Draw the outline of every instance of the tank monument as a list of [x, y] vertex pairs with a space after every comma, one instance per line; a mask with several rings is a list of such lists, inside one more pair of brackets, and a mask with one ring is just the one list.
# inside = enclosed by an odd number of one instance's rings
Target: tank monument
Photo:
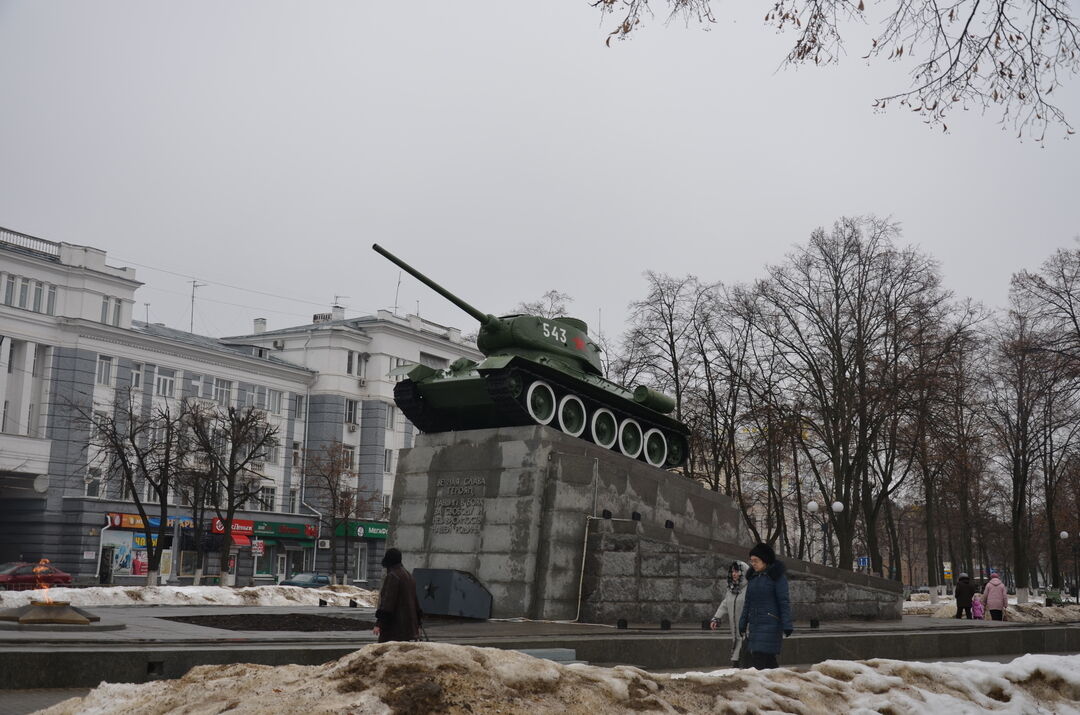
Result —
[[[486, 358], [479, 362], [459, 358], [444, 371], [423, 365], [406, 366], [394, 392], [397, 405], [422, 433], [399, 458], [390, 517], [390, 542], [408, 555], [408, 563], [417, 569], [423, 607], [445, 599], [438, 590], [482, 590], [490, 595], [490, 617], [595, 622], [697, 622], [709, 616], [723, 597], [725, 567], [735, 558], [744, 559], [752, 543], [733, 499], [707, 489], [677, 472], [687, 462], [689, 429], [670, 416], [675, 401], [643, 385], [630, 390], [604, 378], [597, 345], [589, 337], [586, 323], [575, 318], [522, 315], [494, 316], [477, 310], [377, 244], [372, 248], [480, 322], [477, 346]], [[899, 620], [903, 592], [898, 582], [783, 557], [789, 571], [793, 609], [796, 620]]]

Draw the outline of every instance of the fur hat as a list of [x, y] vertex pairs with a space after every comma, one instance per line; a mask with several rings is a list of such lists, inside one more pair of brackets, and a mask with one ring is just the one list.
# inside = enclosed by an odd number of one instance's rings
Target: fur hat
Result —
[[394, 565], [401, 564], [402, 562], [402, 555], [401, 551], [395, 548], [390, 548], [385, 553], [381, 563], [384, 568], [389, 568]]
[[767, 544], [762, 542], [754, 546], [750, 551], [750, 556], [752, 557], [756, 556], [767, 565], [771, 564], [776, 561], [776, 556], [774, 550]]

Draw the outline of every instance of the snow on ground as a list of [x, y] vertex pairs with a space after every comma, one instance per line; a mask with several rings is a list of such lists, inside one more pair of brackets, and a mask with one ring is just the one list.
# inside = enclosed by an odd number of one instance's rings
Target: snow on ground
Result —
[[[1072, 603], [1061, 606], [1045, 606], [1043, 598], [1034, 598], [1025, 604], [1018, 604], [1015, 597], [1010, 597], [1006, 617], [1010, 621], [1030, 623], [1059, 623], [1080, 621], [1080, 605]], [[941, 596], [937, 605], [930, 603], [928, 594], [912, 594], [912, 600], [903, 602], [903, 615], [918, 615], [936, 618], [954, 618], [956, 613], [956, 602], [952, 596]]]
[[140, 684], [103, 684], [84, 697], [67, 700], [43, 712], [49, 715], [134, 715], [144, 713], [263, 713], [276, 712], [347, 713], [517, 713], [570, 715], [636, 711], [754, 713], [890, 713], [906, 715], [984, 713], [1080, 713], [1080, 656], [1027, 655], [1004, 664], [973, 661], [962, 663], [916, 663], [890, 660], [826, 661], [805, 672], [780, 669], [770, 671], [732, 670], [676, 675], [652, 674], [633, 667], [565, 666], [511, 651], [436, 643], [373, 644], [322, 666], [268, 666], [240, 664], [195, 667], [182, 678]]
[[165, 586], [161, 587], [125, 586], [78, 588], [53, 587], [46, 591], [0, 591], [0, 608], [13, 608], [28, 604], [32, 600], [43, 600], [47, 598], [57, 601], [66, 601], [75, 606], [84, 607], [112, 605], [229, 605], [252, 606], [289, 606], [304, 605], [317, 606], [321, 598], [333, 606], [348, 606], [350, 599], [357, 601], [359, 605], [373, 607], [377, 601], [378, 593], [355, 587], [342, 585], [313, 589], [290, 586], [269, 585], [240, 588], [231, 588], [216, 586]]

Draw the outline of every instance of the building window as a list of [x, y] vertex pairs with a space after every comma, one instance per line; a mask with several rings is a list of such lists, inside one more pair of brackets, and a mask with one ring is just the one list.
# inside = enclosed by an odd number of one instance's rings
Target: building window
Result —
[[290, 489], [289, 496], [289, 513], [299, 513], [300, 500], [299, 499], [299, 489], [294, 487]]
[[6, 279], [4, 293], [4, 303], [10, 306], [14, 305], [14, 297], [15, 293], [16, 277], [9, 274]]
[[213, 382], [213, 400], [222, 406], [229, 406], [232, 399], [232, 381], [224, 380], [216, 377]]
[[350, 350], [351, 351], [347, 351], [347, 365], [346, 370], [347, 374], [353, 374], [354, 368], [354, 352]]
[[344, 466], [344, 470], [351, 473], [355, 468], [355, 448], [351, 446], [345, 446], [343, 449], [342, 461]]
[[40, 282], [35, 282], [34, 286], [33, 311], [36, 312], [42, 312], [43, 299], [44, 295], [44, 285]]
[[108, 323], [109, 310], [110, 304], [110, 300], [108, 296], [103, 296], [101, 305], [100, 322], [104, 324]]
[[280, 415], [282, 410], [282, 392], [278, 390], [269, 390], [268, 394], [269, 410], [272, 413], [276, 415]]
[[393, 459], [393, 449], [384, 449], [384, 472], [388, 474], [392, 473]]
[[280, 455], [280, 446], [276, 444], [267, 448], [267, 454], [266, 461], [272, 464], [276, 465], [279, 463]]
[[298, 441], [294, 441], [292, 444], [292, 467], [301, 467], [301, 443]]
[[[404, 359], [399, 357], [391, 357], [391, 372], [400, 367], [410, 364], [410, 361]], [[404, 374], [399, 373], [392, 375], [392, 379], [396, 382], [399, 382], [407, 377]]]
[[357, 424], [357, 414], [358, 402], [354, 400], [345, 399], [345, 422], [348, 424]]
[[96, 467], [90, 467], [85, 480], [85, 496], [92, 498], [99, 498], [101, 495], [101, 469]]
[[131, 388], [134, 390], [138, 390], [142, 388], [143, 380], [143, 365], [140, 363], [133, 363], [131, 370]]
[[119, 298], [115, 298], [113, 302], [112, 323], [113, 326], [119, 326], [121, 319], [122, 302]]
[[294, 418], [300, 420], [304, 419], [304, 410], [305, 404], [303, 395], [294, 395], [294, 411], [295, 413]]
[[389, 404], [387, 406], [387, 410], [386, 429], [392, 431], [395, 429], [396, 413], [395, 405]]
[[29, 288], [30, 281], [26, 278], [21, 278], [20, 281], [19, 292], [18, 307], [27, 309], [29, 297]]
[[46, 306], [46, 313], [49, 315], [55, 315], [56, 287], [49, 284], [48, 288]]
[[171, 398], [174, 396], [174, 390], [175, 382], [174, 377], [158, 374], [155, 379], [155, 395], [162, 397]]
[[111, 357], [99, 356], [97, 370], [97, 384], [108, 386], [112, 385], [113, 360]]
[[276, 487], [264, 487], [259, 490], [258, 503], [259, 510], [266, 511], [274, 511], [276, 506]]

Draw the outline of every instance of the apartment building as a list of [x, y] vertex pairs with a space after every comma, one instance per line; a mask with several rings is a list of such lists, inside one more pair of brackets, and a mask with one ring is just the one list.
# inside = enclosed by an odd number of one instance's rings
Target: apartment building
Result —
[[[104, 250], [42, 239], [0, 228], [0, 493], [0, 561], [49, 559], [82, 582], [138, 582], [145, 566], [145, 544], [132, 496], [103, 468], [92, 447], [86, 413], [116, 411], [118, 395], [133, 395], [146, 415], [156, 406], [192, 398], [223, 406], [259, 407], [278, 431], [279, 445], [261, 467], [266, 486], [233, 523], [238, 582], [268, 582], [303, 569], [329, 568], [328, 539], [322, 504], [308, 492], [304, 477], [305, 455], [339, 441], [355, 454], [356, 490], [365, 497], [366, 511], [346, 526], [349, 580], [377, 585], [397, 450], [412, 444], [413, 429], [393, 406], [394, 367], [411, 361], [445, 365], [457, 357], [478, 355], [454, 329], [380, 311], [376, 316], [346, 319], [342, 308], [314, 316], [312, 324], [269, 331], [259, 318], [251, 335], [217, 339], [131, 319], [139, 282], [133, 269], [108, 266]], [[175, 495], [170, 526], [169, 558], [161, 570], [173, 583], [193, 573], [191, 506]], [[215, 519], [208, 529], [225, 543], [222, 525]]]

